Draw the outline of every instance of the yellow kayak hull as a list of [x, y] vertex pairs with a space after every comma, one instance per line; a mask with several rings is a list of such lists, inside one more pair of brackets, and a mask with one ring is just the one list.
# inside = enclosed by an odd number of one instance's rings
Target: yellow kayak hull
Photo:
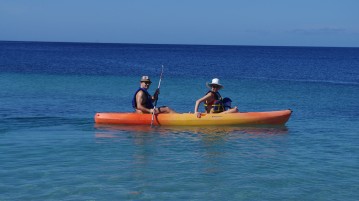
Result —
[[[292, 111], [290, 110], [282, 110], [278, 111], [256, 112], [244, 112], [221, 114], [222, 113], [206, 114], [202, 114], [200, 119], [195, 114], [191, 113], [160, 114], [154, 115], [153, 125], [178, 126], [187, 126], [222, 125], [283, 125], [287, 122], [291, 115]], [[96, 113], [94, 118], [96, 123], [101, 124], [112, 124], [135, 125], [150, 125], [152, 121], [152, 114], [124, 113], [120, 113], [113, 112], [109, 113]]]

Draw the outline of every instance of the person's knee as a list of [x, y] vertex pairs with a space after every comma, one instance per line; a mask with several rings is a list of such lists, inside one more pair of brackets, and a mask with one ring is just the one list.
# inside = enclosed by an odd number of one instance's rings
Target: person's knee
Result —
[[165, 107], [166, 114], [167, 113], [175, 113], [175, 111], [168, 107]]
[[160, 107], [158, 109], [159, 114], [160, 113], [168, 113], [168, 107], [164, 106]]
[[175, 111], [170, 108], [166, 106], [162, 106], [158, 108], [157, 108], [160, 114], [161, 113], [177, 113]]

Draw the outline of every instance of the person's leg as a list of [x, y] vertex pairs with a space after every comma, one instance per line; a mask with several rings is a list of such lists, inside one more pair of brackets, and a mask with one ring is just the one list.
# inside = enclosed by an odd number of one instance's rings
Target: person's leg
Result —
[[227, 110], [223, 112], [220, 112], [224, 114], [227, 113], [234, 113], [238, 112], [238, 109], [236, 105], [235, 107]]
[[162, 106], [157, 108], [160, 114], [161, 113], [178, 113], [166, 106]]

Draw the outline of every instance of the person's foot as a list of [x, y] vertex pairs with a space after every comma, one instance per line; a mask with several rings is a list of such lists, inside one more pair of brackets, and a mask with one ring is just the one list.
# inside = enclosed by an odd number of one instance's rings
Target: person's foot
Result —
[[239, 112], [238, 107], [236, 105], [233, 109], [234, 112]]

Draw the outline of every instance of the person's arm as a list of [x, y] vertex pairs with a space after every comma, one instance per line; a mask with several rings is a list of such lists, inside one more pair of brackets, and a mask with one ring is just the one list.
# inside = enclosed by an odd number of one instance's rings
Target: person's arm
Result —
[[210, 99], [210, 98], [212, 95], [212, 93], [209, 93], [207, 94], [203, 97], [197, 100], [195, 105], [194, 112], [197, 116], [199, 119], [201, 116], [201, 112], [198, 112], [198, 110], [200, 103], [204, 102], [209, 99]]
[[160, 94], [160, 90], [158, 89], [157, 88], [153, 96], [152, 97], [152, 102], [155, 102], [153, 101], [158, 100], [158, 95]]
[[145, 101], [144, 97], [144, 93], [143, 91], [139, 91], [136, 95], [136, 99], [137, 109], [142, 111], [144, 113], [152, 113], [153, 111], [153, 109], [149, 109], [143, 106], [143, 104]]

